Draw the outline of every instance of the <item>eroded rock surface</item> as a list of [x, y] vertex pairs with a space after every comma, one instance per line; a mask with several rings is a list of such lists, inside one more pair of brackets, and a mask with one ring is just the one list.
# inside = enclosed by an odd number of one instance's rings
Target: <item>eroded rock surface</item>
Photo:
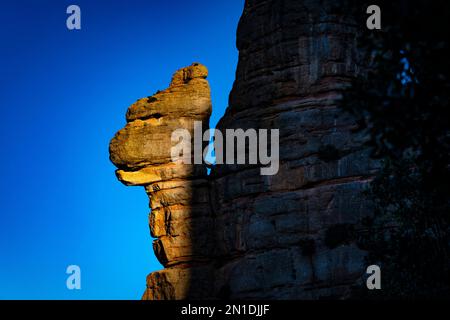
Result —
[[[171, 133], [178, 129], [188, 129], [193, 138], [194, 121], [202, 121], [204, 126], [208, 127], [211, 110], [210, 88], [206, 79], [208, 71], [205, 66], [195, 63], [190, 66], [179, 70], [174, 74], [169, 88], [149, 97], [141, 99], [129, 107], [127, 114], [127, 125], [115, 135], [110, 144], [110, 159], [119, 168], [116, 172], [120, 181], [127, 185], [144, 186], [150, 200], [149, 224], [152, 237], [156, 238], [153, 242], [153, 249], [158, 259], [166, 269], [152, 273], [147, 278], [148, 289], [143, 296], [147, 299], [173, 299], [201, 296], [207, 291], [202, 286], [202, 282], [212, 283], [207, 279], [208, 269], [203, 266], [205, 260], [211, 257], [213, 244], [210, 240], [212, 236], [212, 226], [206, 170], [205, 165], [188, 165], [171, 159]], [[189, 285], [196, 280], [197, 286]], [[205, 229], [200, 232], [199, 228]]]
[[352, 242], [330, 249], [324, 241], [327, 230], [336, 225], [357, 223], [361, 218], [370, 214], [370, 206], [361, 194], [378, 165], [369, 159], [368, 150], [362, 147], [364, 138], [353, 132], [355, 125], [354, 119], [343, 112], [338, 103], [342, 97], [342, 91], [359, 72], [363, 72], [356, 43], [359, 26], [347, 12], [344, 1], [306, 1], [248, 0], [238, 27], [237, 40], [239, 59], [235, 82], [230, 97], [230, 105], [217, 127], [221, 130], [228, 128], [260, 128], [280, 130], [280, 168], [278, 174], [271, 176], [260, 176], [257, 168], [223, 165], [214, 168], [212, 182], [214, 213], [216, 217], [216, 241], [221, 264], [216, 271], [216, 292], [227, 292], [227, 296], [233, 298], [297, 298], [344, 297], [348, 295], [350, 285], [364, 273], [363, 260], [364, 254]]
[[229, 107], [218, 125], [219, 130], [238, 128], [280, 129], [280, 168], [277, 175], [261, 176], [259, 166], [217, 165], [208, 177], [204, 165], [186, 165], [170, 160], [171, 132], [178, 128], [193, 129], [193, 121], [200, 120], [207, 126], [211, 108], [206, 67], [197, 64], [177, 71], [169, 88], [150, 97], [139, 100], [127, 112], [127, 124], [110, 143], [111, 159], [118, 168], [117, 175], [124, 184], [144, 186], [150, 198], [150, 226], [155, 254], [166, 269], [149, 274], [144, 299], [225, 298], [309, 299], [347, 297], [350, 288], [364, 272], [363, 252], [351, 241], [332, 247], [325, 243], [325, 233], [333, 226], [357, 223], [360, 218], [370, 214], [370, 206], [361, 194], [378, 165], [369, 159], [368, 150], [363, 147], [364, 138], [352, 130], [355, 126], [354, 119], [337, 107], [344, 88], [362, 69], [355, 40], [360, 27], [345, 10], [344, 1], [272, 0], [247, 0], [238, 30], [239, 61]]

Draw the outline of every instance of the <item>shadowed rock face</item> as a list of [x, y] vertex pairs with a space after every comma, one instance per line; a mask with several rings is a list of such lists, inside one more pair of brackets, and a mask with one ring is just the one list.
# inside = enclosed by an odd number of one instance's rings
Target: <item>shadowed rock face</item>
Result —
[[362, 147], [365, 138], [353, 132], [354, 120], [337, 107], [342, 91], [355, 76], [362, 71], [356, 46], [357, 25], [345, 11], [344, 1], [248, 0], [238, 27], [237, 40], [239, 59], [234, 86], [230, 96], [230, 105], [218, 125], [219, 130], [238, 128], [280, 129], [280, 168], [277, 175], [261, 176], [259, 166], [229, 165], [216, 165], [208, 177], [204, 165], [186, 165], [170, 159], [171, 132], [179, 128], [186, 128], [192, 132], [194, 120], [201, 120], [206, 131], [211, 110], [210, 96], [206, 68], [198, 64], [177, 71], [169, 88], [150, 97], [137, 101], [127, 112], [127, 125], [115, 135], [110, 146], [111, 160], [118, 167], [117, 176], [124, 184], [144, 186], [150, 198], [150, 231], [155, 240], [153, 246], [156, 255], [166, 269], [148, 275], [144, 299], [224, 298], [311, 299], [326, 297], [342, 298], [347, 296], [350, 288], [364, 272], [363, 253], [351, 242], [331, 248], [325, 244], [325, 234], [330, 227], [342, 224], [356, 224], [360, 218], [370, 214], [370, 206], [361, 194], [378, 165], [368, 158], [368, 150]]

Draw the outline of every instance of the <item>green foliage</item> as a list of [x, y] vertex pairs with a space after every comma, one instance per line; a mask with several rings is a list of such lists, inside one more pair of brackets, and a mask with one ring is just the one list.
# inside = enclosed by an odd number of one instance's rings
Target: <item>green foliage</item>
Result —
[[442, 1], [379, 1], [382, 12], [382, 31], [366, 31], [359, 40], [361, 51], [368, 54], [363, 58], [368, 62], [368, 71], [352, 84], [352, 89], [345, 94], [343, 107], [357, 117], [360, 130], [367, 133], [374, 157], [383, 159], [384, 166], [372, 184], [368, 195], [374, 201], [375, 215], [364, 222], [365, 228], [360, 240], [360, 245], [369, 252], [368, 263], [379, 263], [382, 269], [383, 288], [378, 294], [384, 297], [437, 297], [450, 296], [450, 107], [450, 49], [448, 40], [450, 36], [450, 3]]

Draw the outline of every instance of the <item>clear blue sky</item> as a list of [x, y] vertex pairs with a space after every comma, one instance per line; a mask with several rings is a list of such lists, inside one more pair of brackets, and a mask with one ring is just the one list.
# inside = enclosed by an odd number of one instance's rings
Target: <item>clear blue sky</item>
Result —
[[[2, 171], [0, 187], [0, 299], [139, 299], [145, 288], [145, 277], [150, 272], [161, 268], [153, 254], [148, 227], [148, 200], [143, 188], [125, 187], [116, 180], [113, 167], [108, 158], [108, 144], [115, 132], [124, 126], [126, 108], [139, 98], [153, 94], [156, 90], [166, 88], [174, 71], [195, 61], [203, 63], [209, 68], [214, 111], [211, 123], [215, 125], [225, 109], [235, 73], [237, 58], [235, 35], [244, 0], [213, 1], [209, 0], [85, 1], [34, 1], [11, 0], [0, 2], [0, 99], [1, 115], [0, 138], [0, 167]], [[70, 32], [66, 27], [66, 7], [71, 4], [80, 5], [82, 15], [82, 30]], [[67, 291], [65, 268], [71, 264], [80, 265], [82, 273], [82, 290]]]

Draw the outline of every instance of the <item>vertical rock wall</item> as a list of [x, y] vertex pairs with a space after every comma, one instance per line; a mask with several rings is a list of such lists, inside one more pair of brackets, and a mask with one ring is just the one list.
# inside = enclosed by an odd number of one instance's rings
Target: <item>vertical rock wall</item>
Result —
[[377, 165], [368, 158], [368, 150], [362, 147], [363, 138], [353, 133], [354, 119], [344, 113], [338, 106], [342, 91], [361, 70], [356, 42], [359, 26], [345, 10], [344, 1], [327, 1], [247, 0], [237, 33], [239, 60], [234, 86], [230, 95], [229, 107], [217, 128], [263, 128], [280, 130], [280, 168], [278, 174], [271, 176], [260, 176], [258, 168], [226, 165], [218, 166], [213, 170], [214, 209], [216, 216], [216, 240], [221, 263], [217, 270], [216, 292], [221, 292], [232, 298], [298, 298], [343, 297], [348, 294], [350, 285], [364, 273], [363, 254], [353, 243], [330, 249], [324, 242], [327, 230], [337, 225], [354, 224], [371, 212], [368, 203], [361, 195]]

